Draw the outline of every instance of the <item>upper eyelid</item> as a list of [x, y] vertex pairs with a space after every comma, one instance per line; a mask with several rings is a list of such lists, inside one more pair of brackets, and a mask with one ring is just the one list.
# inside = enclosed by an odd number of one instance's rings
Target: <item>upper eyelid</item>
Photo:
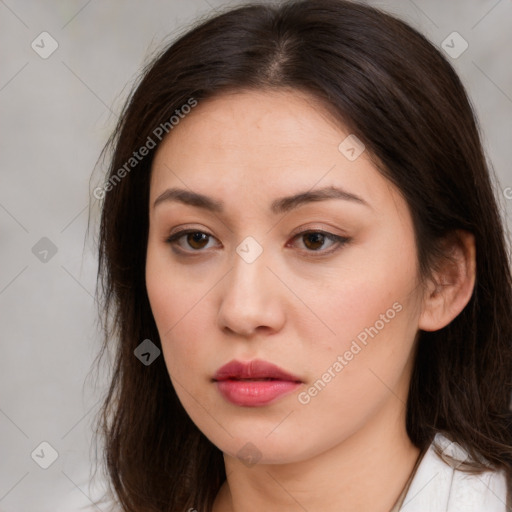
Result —
[[[176, 238], [176, 239], [187, 234], [194, 233], [201, 233], [218, 240], [216, 236], [203, 229], [187, 228], [182, 229], [172, 233], [165, 238], [167, 239]], [[299, 235], [309, 233], [320, 233], [334, 237], [345, 238], [349, 237], [342, 235], [336, 235], [336, 234], [326, 230], [318, 228], [306, 228], [299, 231], [295, 232], [291, 235], [294, 238]]]
[[[327, 234], [334, 236], [338, 236], [342, 238], [348, 238], [348, 235], [344, 234], [336, 234], [329, 230], [331, 228], [325, 228], [317, 227], [314, 225], [306, 225], [305, 227], [297, 228], [297, 230], [293, 230], [291, 236], [296, 236], [303, 233], [308, 232], [319, 232]], [[200, 232], [217, 239], [216, 235], [211, 234], [206, 228], [197, 228], [191, 225], [190, 227], [186, 224], [175, 231], [171, 231], [171, 232], [166, 238], [172, 237], [178, 234], [182, 234], [185, 232]]]

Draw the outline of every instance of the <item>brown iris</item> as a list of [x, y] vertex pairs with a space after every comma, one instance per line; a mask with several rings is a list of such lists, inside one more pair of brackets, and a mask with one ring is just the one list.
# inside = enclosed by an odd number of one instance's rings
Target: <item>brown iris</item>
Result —
[[[305, 246], [309, 249], [315, 250], [316, 249], [321, 248], [324, 242], [325, 235], [321, 233], [309, 233], [304, 235], [303, 235], [305, 242]], [[305, 241], [311, 241], [313, 246], [307, 245], [309, 244]]]
[[199, 232], [195, 232], [191, 233], [187, 233], [187, 242], [190, 246], [191, 247], [195, 249], [202, 249], [208, 243], [208, 239], [209, 235]]

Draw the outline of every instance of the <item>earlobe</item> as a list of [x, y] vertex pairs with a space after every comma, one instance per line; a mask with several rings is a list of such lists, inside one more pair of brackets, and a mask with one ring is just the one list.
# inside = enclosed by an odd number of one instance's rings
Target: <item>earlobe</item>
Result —
[[429, 282], [424, 297], [422, 311], [419, 320], [418, 328], [425, 331], [436, 331], [443, 328], [459, 315], [470, 300], [473, 292], [476, 278], [476, 251], [474, 235], [468, 231], [458, 230], [452, 233], [445, 239], [447, 256], [440, 264], [440, 268]]

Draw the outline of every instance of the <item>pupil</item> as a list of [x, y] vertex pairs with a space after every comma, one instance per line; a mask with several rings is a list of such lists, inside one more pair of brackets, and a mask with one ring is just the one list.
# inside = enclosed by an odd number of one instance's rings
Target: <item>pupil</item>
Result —
[[306, 239], [309, 241], [313, 240], [313, 245], [315, 245], [315, 247], [308, 247], [311, 248], [317, 248], [322, 246], [323, 240], [324, 235], [320, 233], [314, 233], [306, 235]]
[[189, 238], [189, 242], [192, 247], [196, 247], [195, 244], [199, 244], [199, 248], [201, 248], [204, 244], [201, 245], [201, 241], [205, 241], [206, 236], [204, 233], [196, 232], [194, 233], [190, 233], [188, 237]]

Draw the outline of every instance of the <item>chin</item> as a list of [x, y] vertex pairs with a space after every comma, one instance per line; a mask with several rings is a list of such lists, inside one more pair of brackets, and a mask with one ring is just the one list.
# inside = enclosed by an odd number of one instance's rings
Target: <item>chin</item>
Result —
[[300, 435], [287, 432], [280, 435], [275, 433], [269, 434], [252, 434], [250, 430], [246, 430], [242, 435], [236, 435], [237, 433], [232, 431], [233, 437], [223, 437], [223, 439], [209, 437], [210, 441], [226, 455], [231, 457], [237, 459], [246, 466], [250, 467], [256, 465], [270, 465], [287, 464], [300, 462], [308, 459], [316, 454], [318, 450], [313, 446], [306, 446], [298, 440]]

